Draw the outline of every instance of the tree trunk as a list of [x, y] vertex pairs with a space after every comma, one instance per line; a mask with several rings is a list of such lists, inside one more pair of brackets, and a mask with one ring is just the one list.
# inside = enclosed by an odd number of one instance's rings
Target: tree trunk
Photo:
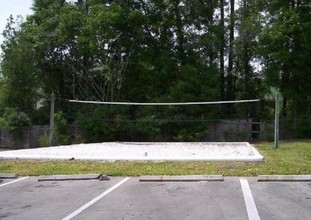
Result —
[[243, 0], [243, 4], [242, 15], [241, 19], [242, 29], [240, 30], [240, 34], [242, 38], [242, 71], [244, 79], [244, 91], [243, 98], [247, 99], [252, 98], [252, 94], [253, 88], [251, 88], [251, 86], [249, 82], [251, 78], [251, 68], [250, 63], [251, 57], [249, 51], [249, 43], [250, 39], [247, 33], [247, 26], [249, 25], [242, 25], [246, 22], [249, 15], [248, 10], [248, 0]]
[[229, 44], [228, 71], [228, 88], [227, 97], [229, 100], [233, 100], [235, 98], [234, 91], [234, 87], [233, 89], [234, 84], [233, 67], [233, 51], [234, 43], [235, 17], [234, 13], [235, 11], [235, 2], [234, 0], [230, 0], [230, 22], [229, 33], [230, 31], [229, 38]]
[[221, 18], [220, 22], [221, 30], [220, 36], [221, 40], [220, 49], [219, 47], [220, 57], [220, 78], [219, 76], [220, 82], [220, 96], [221, 100], [225, 100], [225, 80], [224, 59], [225, 41], [225, 36], [224, 17], [225, 17], [224, 10], [224, 0], [220, 0]]

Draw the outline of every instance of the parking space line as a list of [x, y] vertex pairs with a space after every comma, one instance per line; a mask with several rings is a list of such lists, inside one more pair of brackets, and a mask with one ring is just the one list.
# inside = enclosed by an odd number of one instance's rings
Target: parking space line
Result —
[[253, 198], [251, 190], [248, 182], [247, 179], [243, 178], [240, 178], [240, 182], [242, 190], [245, 203], [247, 211], [248, 217], [249, 220], [260, 220], [260, 217], [257, 210], [255, 202]]
[[12, 184], [26, 179], [30, 177], [28, 175], [27, 177], [23, 177], [13, 181], [11, 181], [7, 183], [2, 184], [1, 183], [0, 188], [10, 184]]
[[64, 220], [69, 220], [73, 218], [98, 201], [107, 195], [111, 192], [116, 189], [130, 179], [130, 177], [127, 177], [125, 178], [115, 185], [111, 187], [107, 190], [101, 194], [84, 205], [79, 208], [69, 215], [66, 217], [62, 219]]

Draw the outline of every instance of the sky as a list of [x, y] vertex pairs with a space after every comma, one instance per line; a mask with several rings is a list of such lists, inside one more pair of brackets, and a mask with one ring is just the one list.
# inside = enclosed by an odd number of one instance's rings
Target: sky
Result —
[[[14, 19], [18, 15], [22, 15], [24, 18], [25, 19], [27, 15], [33, 14], [31, 9], [32, 5], [32, 0], [0, 0], [0, 43], [1, 45], [3, 41], [3, 37], [2, 33], [4, 30], [7, 23], [7, 20], [12, 13]], [[1, 53], [1, 48], [0, 51]]]

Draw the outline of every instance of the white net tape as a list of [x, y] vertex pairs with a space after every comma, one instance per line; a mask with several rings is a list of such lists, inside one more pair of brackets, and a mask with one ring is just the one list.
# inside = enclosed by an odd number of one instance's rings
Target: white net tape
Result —
[[204, 105], [223, 104], [227, 104], [242, 103], [257, 102], [261, 100], [259, 99], [253, 99], [249, 100], [244, 100], [226, 101], [222, 101], [202, 102], [189, 102], [169, 103], [150, 103], [130, 102], [109, 102], [91, 101], [71, 100], [69, 100], [69, 102], [74, 103], [95, 104], [110, 105], [129, 105], [148, 106], [171, 106], [176, 105], [174, 106], [181, 105]]

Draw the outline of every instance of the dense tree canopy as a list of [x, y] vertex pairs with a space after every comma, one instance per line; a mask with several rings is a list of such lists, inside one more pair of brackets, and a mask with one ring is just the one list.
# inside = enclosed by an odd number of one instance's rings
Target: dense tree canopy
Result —
[[[271, 87], [278, 88], [283, 96], [283, 105], [282, 109], [284, 117], [309, 117], [311, 110], [311, 72], [310, 68], [311, 46], [311, 25], [310, 2], [302, 0], [275, 1], [257, 0], [214, 0], [210, 1], [196, 0], [78, 0], [74, 1], [56, 0], [33, 0], [34, 13], [18, 25], [11, 16], [4, 32], [5, 40], [2, 46], [2, 53], [0, 85], [0, 117], [5, 113], [4, 107], [15, 108], [32, 118], [33, 123], [47, 123], [48, 111], [43, 118], [41, 110], [35, 110], [35, 103], [42, 99], [48, 101], [53, 90], [59, 99], [58, 108], [63, 110], [69, 116], [74, 116], [73, 121], [79, 123], [90, 131], [99, 139], [104, 136], [110, 140], [129, 139], [136, 133], [157, 136], [164, 130], [172, 140], [197, 140], [205, 133], [204, 120], [239, 116], [256, 117], [256, 108], [213, 107], [199, 106], [191, 108], [168, 107], [170, 108], [109, 107], [65, 105], [64, 100], [70, 99], [114, 101], [155, 102], [201, 101], [263, 98], [269, 92]], [[188, 120], [196, 123], [177, 125], [168, 122]], [[136, 125], [134, 130], [129, 124], [120, 126], [120, 121], [128, 121]], [[99, 126], [98, 119], [106, 119]], [[148, 124], [148, 120], [157, 122]], [[120, 138], [120, 132], [126, 136]]]
[[268, 12], [265, 16], [265, 27], [260, 36], [261, 43], [260, 48], [260, 52], [264, 66], [264, 71], [266, 78], [267, 85], [273, 86], [279, 88], [283, 96], [283, 113], [286, 114], [287, 112], [295, 116], [304, 115], [310, 115], [311, 111], [309, 102], [311, 97], [310, 89], [311, 85], [311, 74], [309, 66], [310, 65], [311, 47], [310, 35], [311, 31], [311, 22], [310, 5], [309, 1], [301, 1], [273, 1], [266, 5]]

